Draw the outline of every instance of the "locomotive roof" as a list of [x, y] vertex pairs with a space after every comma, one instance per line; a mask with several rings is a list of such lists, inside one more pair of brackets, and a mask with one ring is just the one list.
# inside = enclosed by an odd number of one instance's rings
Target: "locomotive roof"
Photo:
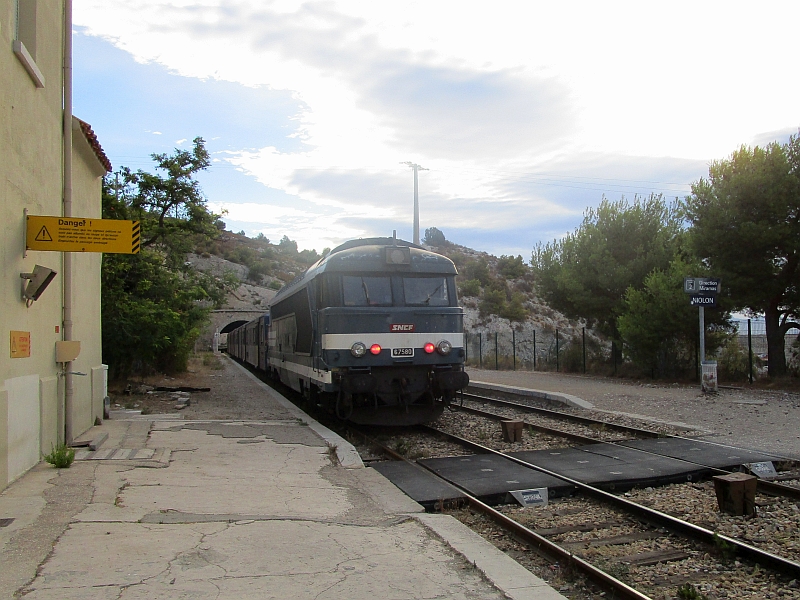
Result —
[[[271, 303], [278, 301], [292, 290], [323, 272], [365, 272], [458, 274], [454, 264], [449, 258], [428, 250], [419, 245], [402, 240], [388, 237], [379, 238], [367, 238], [348, 241], [335, 248], [309, 268], [303, 275], [297, 278], [280, 290]], [[408, 247], [410, 254], [410, 264], [395, 265], [386, 263], [385, 252], [386, 247]]]

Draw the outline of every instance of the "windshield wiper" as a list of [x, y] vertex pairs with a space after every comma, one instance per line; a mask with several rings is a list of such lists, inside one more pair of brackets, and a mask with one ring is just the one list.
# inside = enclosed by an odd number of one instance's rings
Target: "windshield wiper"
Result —
[[429, 304], [432, 297], [436, 294], [437, 294], [444, 284], [444, 281], [438, 285], [430, 294], [428, 294], [426, 299], [423, 304]]
[[368, 305], [372, 304], [371, 303], [371, 302], [367, 285], [363, 277], [361, 277], [361, 279], [362, 287], [364, 291], [367, 304]]

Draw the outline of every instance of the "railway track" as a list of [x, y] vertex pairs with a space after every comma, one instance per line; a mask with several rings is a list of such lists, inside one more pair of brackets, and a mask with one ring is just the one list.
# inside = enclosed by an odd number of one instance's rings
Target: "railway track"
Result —
[[[631, 439], [645, 439], [657, 437], [683, 437], [665, 433], [572, 414], [474, 394], [464, 394], [464, 399], [475, 404], [461, 404], [458, 409], [489, 420], [498, 421], [513, 418], [523, 418], [530, 429], [553, 436], [563, 438], [579, 444], [590, 444], [600, 442], [613, 442]], [[759, 478], [756, 489], [759, 493], [800, 500], [800, 487]], [[585, 430], [579, 433], [574, 430], [568, 430], [553, 426], [553, 422], [567, 422], [578, 425]], [[697, 461], [697, 465], [705, 468], [715, 475], [724, 475], [730, 472]], [[502, 413], [486, 411], [474, 405], [488, 403], [505, 409]], [[549, 424], [526, 419], [526, 415], [535, 415]], [[605, 435], [608, 430], [628, 437], [622, 437]], [[791, 481], [796, 481], [796, 475], [789, 475]]]
[[[466, 493], [470, 512], [474, 511], [496, 526], [565, 567], [579, 571], [587, 578], [619, 598], [674, 597], [675, 590], [683, 586], [687, 595], [699, 589], [686, 587], [695, 585], [724, 592], [728, 598], [764, 598], [763, 591], [774, 588], [783, 592], [782, 597], [800, 597], [800, 590], [790, 587], [800, 576], [800, 564], [733, 538], [576, 481], [567, 479], [578, 491], [578, 497], [558, 500], [550, 507], [559, 507], [541, 513], [507, 506], [497, 509]], [[429, 433], [482, 454], [499, 454], [522, 465], [565, 479], [560, 475], [511, 457], [485, 445], [430, 427]], [[685, 574], [671, 572], [665, 565], [677, 566]], [[461, 514], [462, 521], [475, 520], [468, 514]], [[759, 591], [743, 592], [747, 586], [757, 587]]]

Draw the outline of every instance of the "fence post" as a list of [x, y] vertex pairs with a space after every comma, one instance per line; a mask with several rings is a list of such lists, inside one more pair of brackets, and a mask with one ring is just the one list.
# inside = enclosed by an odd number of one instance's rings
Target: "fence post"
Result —
[[615, 342], [612, 338], [612, 340], [611, 348], [613, 363], [613, 371], [615, 377], [617, 374], [617, 360]]
[[583, 327], [582, 330], [582, 339], [583, 361], [583, 374], [586, 374], [586, 334], [585, 327]]
[[479, 351], [479, 368], [482, 368], [482, 333], [478, 331]]
[[512, 343], [513, 365], [513, 369], [515, 372], [516, 368], [516, 350], [515, 331], [512, 326]]
[[560, 330], [556, 329], [556, 336], [555, 334], [556, 342], [556, 360], [557, 372], [560, 372], [559, 357], [559, 331]]
[[753, 382], [753, 363], [752, 344], [752, 340], [751, 319], [748, 318], [747, 325], [748, 323], [748, 351], [749, 383], [752, 384]]
[[496, 370], [499, 370], [499, 362], [498, 357], [499, 359], [498, 338], [498, 332], [495, 332], [495, 356]]
[[536, 368], [536, 333], [534, 328], [533, 333], [533, 369], [535, 372]]

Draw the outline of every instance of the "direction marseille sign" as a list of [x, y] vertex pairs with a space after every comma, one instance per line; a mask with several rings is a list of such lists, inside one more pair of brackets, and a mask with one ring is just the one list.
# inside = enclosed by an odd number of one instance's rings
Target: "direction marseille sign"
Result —
[[688, 294], [716, 294], [720, 292], [721, 288], [721, 278], [698, 278], [684, 277], [684, 292]]
[[82, 218], [78, 217], [60, 217], [28, 215], [26, 229], [26, 250], [35, 250], [70, 252], [92, 252], [134, 254], [140, 251], [140, 225], [139, 221]]

